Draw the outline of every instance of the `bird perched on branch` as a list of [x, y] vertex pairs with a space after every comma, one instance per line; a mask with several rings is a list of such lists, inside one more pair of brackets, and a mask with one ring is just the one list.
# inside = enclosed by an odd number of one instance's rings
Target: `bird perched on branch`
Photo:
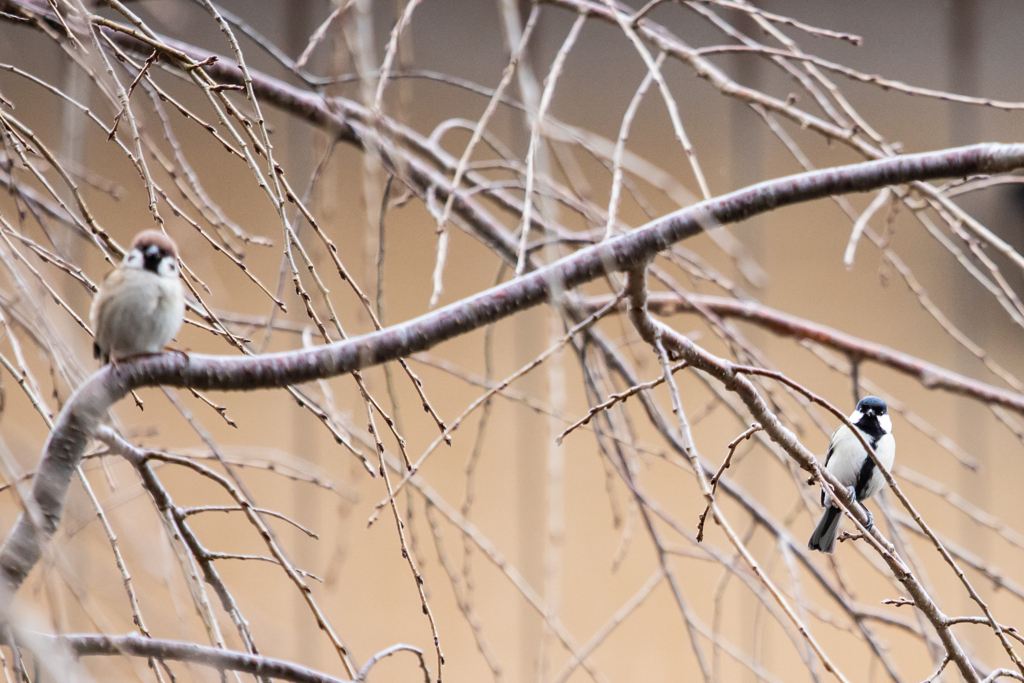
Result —
[[104, 279], [93, 302], [90, 317], [94, 332], [94, 357], [105, 363], [128, 359], [133, 356], [159, 353], [172, 341], [183, 323], [185, 302], [181, 284], [178, 277], [178, 250], [173, 240], [159, 230], [145, 230], [136, 235], [123, 262]]
[[[825, 462], [825, 468], [849, 489], [851, 497], [861, 504], [880, 490], [885, 485], [885, 478], [856, 435], [844, 423], [833, 433]], [[888, 471], [893, 465], [895, 453], [895, 443], [892, 433], [892, 424], [885, 401], [875, 396], [868, 396], [859, 401], [849, 420], [874, 450], [880, 464]], [[825, 510], [808, 543], [808, 548], [826, 553], [833, 552], [842, 514], [826, 491], [822, 489], [821, 498]], [[873, 525], [873, 515], [865, 508], [868, 518], [868, 529]]]

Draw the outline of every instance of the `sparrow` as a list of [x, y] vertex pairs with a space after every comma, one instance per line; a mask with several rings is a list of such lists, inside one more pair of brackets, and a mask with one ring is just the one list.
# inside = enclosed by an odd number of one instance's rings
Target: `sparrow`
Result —
[[160, 353], [172, 341], [183, 323], [185, 300], [178, 274], [178, 252], [174, 240], [158, 230], [145, 230], [136, 235], [123, 262], [103, 280], [91, 307], [90, 318], [95, 335], [93, 347], [94, 357], [105, 363], [124, 360], [135, 356]]
[[[833, 433], [826, 457], [825, 468], [849, 489], [852, 498], [862, 504], [884, 486], [885, 478], [854, 433], [844, 423]], [[849, 417], [849, 422], [864, 435], [866, 442], [872, 446], [880, 464], [888, 471], [893, 465], [895, 453], [895, 442], [892, 433], [892, 424], [885, 401], [875, 396], [867, 396], [859, 401], [855, 410]], [[808, 543], [808, 548], [829, 554], [833, 552], [842, 514], [839, 508], [834, 506], [827, 492], [822, 489], [821, 502], [825, 510]], [[868, 530], [873, 526], [873, 515], [865, 508], [868, 518]]]

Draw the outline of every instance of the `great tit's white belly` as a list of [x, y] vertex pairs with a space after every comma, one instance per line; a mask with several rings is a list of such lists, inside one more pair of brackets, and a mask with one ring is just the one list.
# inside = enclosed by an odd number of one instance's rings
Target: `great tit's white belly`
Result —
[[[825, 468], [836, 477], [845, 487], [856, 487], [868, 456], [859, 440], [846, 425], [841, 425], [832, 437], [832, 451]], [[895, 442], [892, 434], [888, 433], [880, 437], [874, 447], [878, 460], [887, 471], [891, 469], [895, 455]], [[862, 487], [861, 500], [865, 500], [879, 491], [885, 484], [885, 477], [876, 467], [872, 467], [869, 480]], [[865, 439], [869, 444], [872, 440], [865, 434]]]

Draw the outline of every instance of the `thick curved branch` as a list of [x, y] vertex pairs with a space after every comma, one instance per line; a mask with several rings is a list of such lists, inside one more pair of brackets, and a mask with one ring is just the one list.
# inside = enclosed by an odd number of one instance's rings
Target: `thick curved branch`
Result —
[[613, 271], [629, 271], [671, 245], [701, 232], [704, 228], [734, 222], [784, 206], [836, 194], [867, 191], [888, 185], [928, 179], [1006, 172], [1024, 165], [1024, 144], [984, 144], [935, 152], [904, 156], [800, 174], [761, 183], [669, 214], [625, 235], [582, 250], [534, 272], [405, 323], [353, 339], [307, 350], [243, 357], [168, 354], [99, 370], [74, 393], [64, 408], [46, 442], [28, 500], [28, 512], [21, 515], [0, 550], [0, 581], [12, 596], [40, 557], [41, 548], [57, 529], [71, 477], [92, 434], [109, 407], [131, 389], [143, 386], [164, 385], [223, 390], [247, 390], [285, 386], [339, 375], [415, 353], [545, 301], [551, 291], [566, 291]]
[[[999, 405], [1024, 416], [1024, 395], [979, 381], [890, 347], [856, 337], [825, 325], [789, 314], [759, 303], [712, 295], [690, 294], [684, 297], [672, 292], [649, 292], [648, 309], [654, 314], [664, 316], [680, 313], [697, 313], [703, 308], [723, 318], [739, 319], [769, 330], [780, 336], [811, 341], [839, 352], [855, 361], [871, 361], [917, 379], [927, 389], [939, 389], [994, 405]], [[606, 295], [585, 298], [582, 309], [588, 313], [599, 309], [611, 302], [611, 297]]]

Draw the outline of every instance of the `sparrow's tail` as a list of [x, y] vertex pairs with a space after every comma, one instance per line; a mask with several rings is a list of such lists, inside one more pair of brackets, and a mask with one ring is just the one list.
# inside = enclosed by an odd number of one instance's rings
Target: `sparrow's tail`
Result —
[[813, 532], [808, 543], [809, 550], [817, 550], [824, 553], [829, 554], [833, 552], [838, 532], [839, 523], [842, 517], [840, 509], [836, 507], [829, 506], [825, 510], [819, 522]]

